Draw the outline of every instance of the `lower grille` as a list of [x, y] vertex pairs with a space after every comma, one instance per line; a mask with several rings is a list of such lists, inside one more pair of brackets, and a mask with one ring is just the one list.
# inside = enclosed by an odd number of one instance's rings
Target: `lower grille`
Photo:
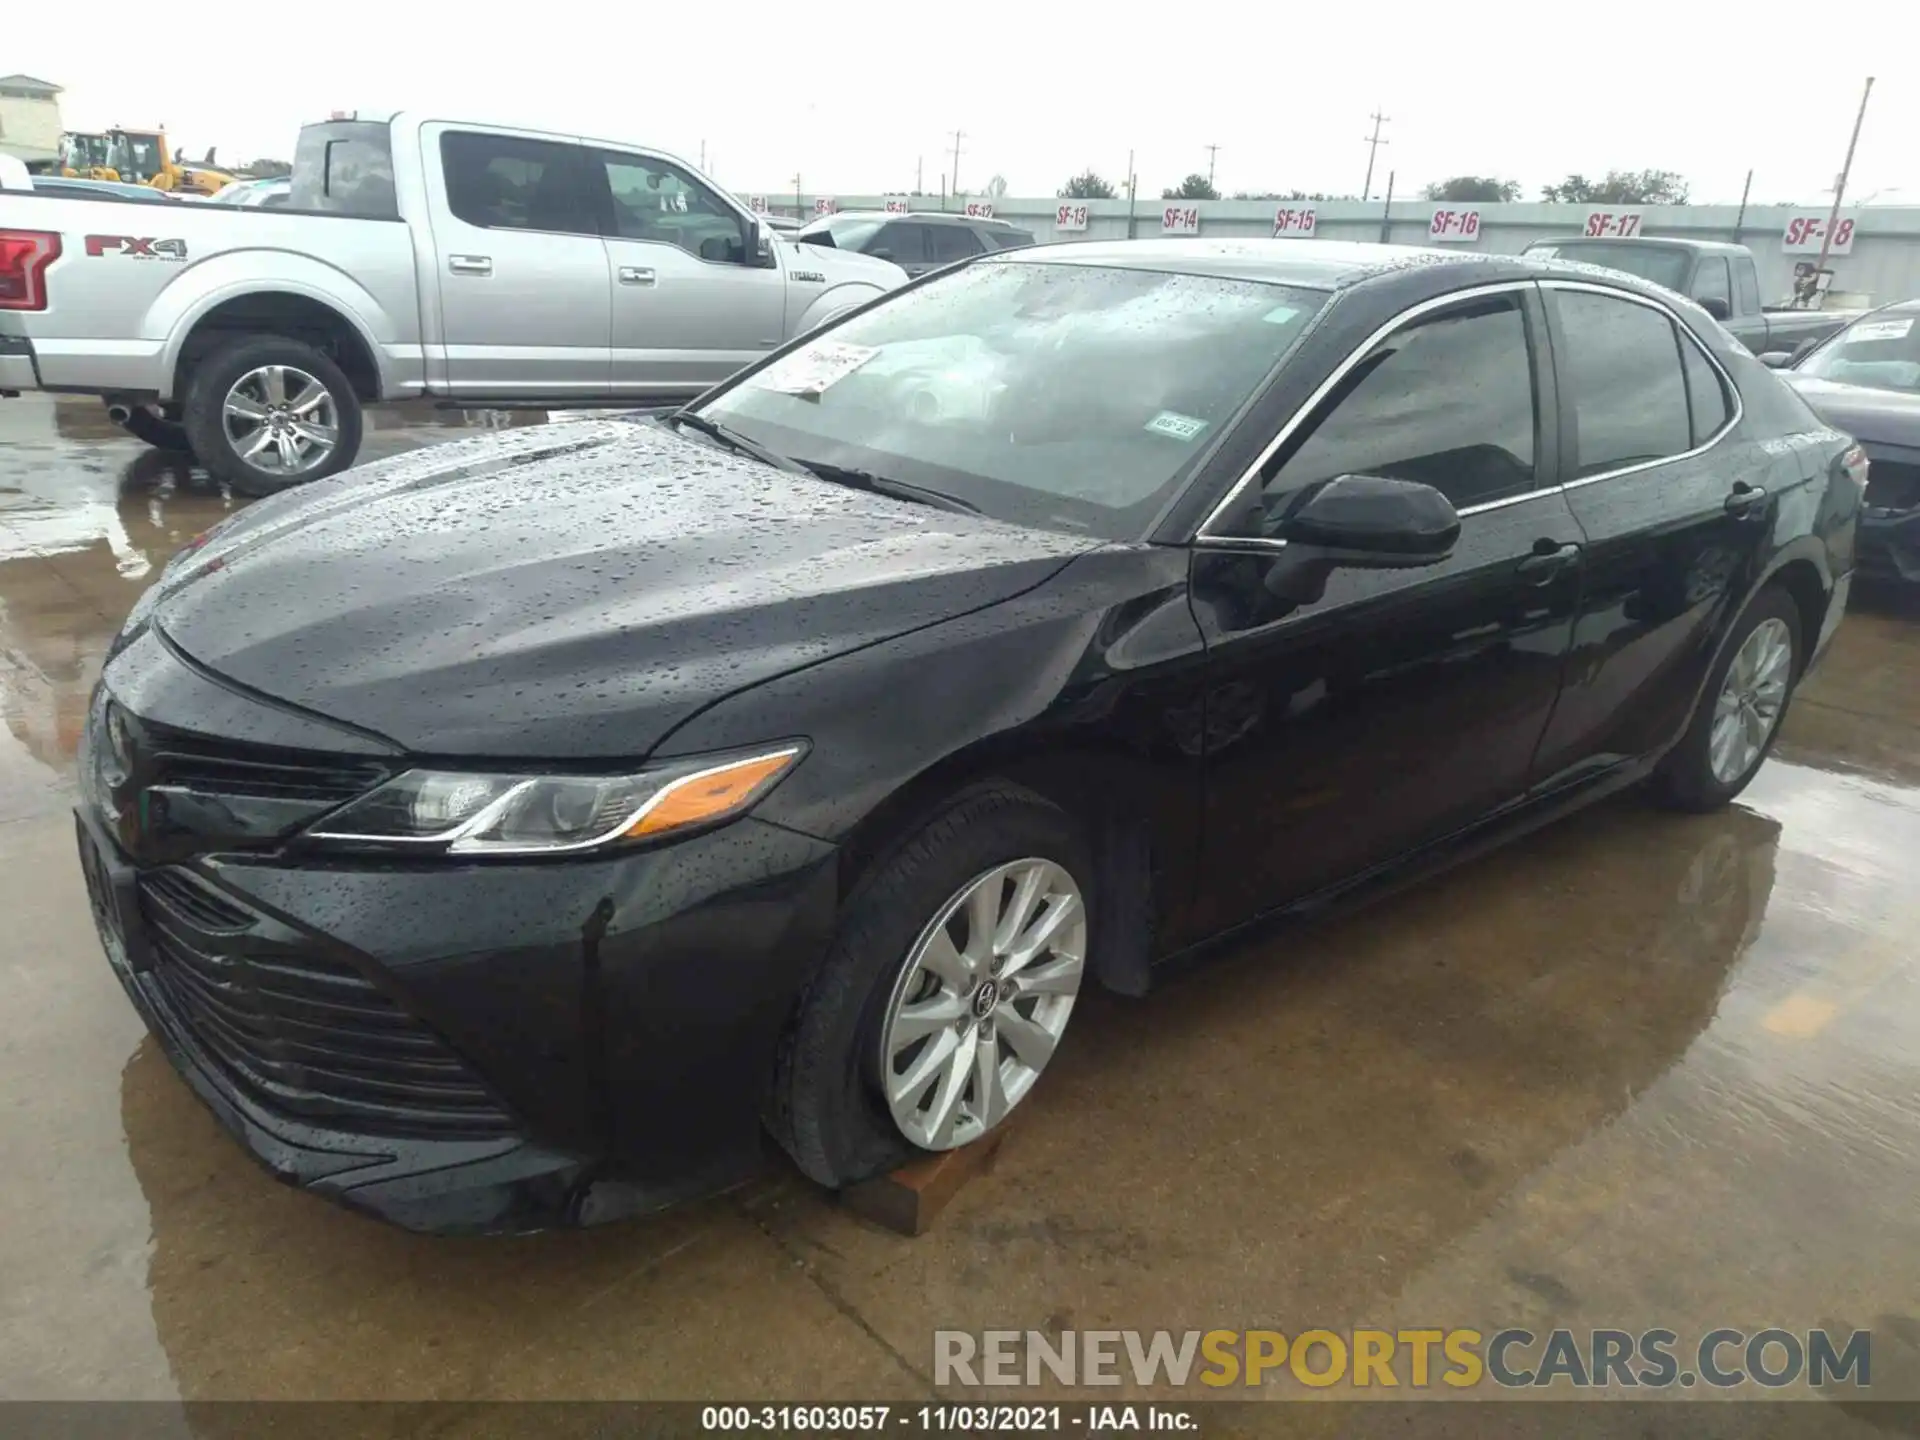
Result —
[[1920, 508], [1920, 464], [1871, 459], [1864, 501], [1868, 507], [1904, 511]]
[[140, 877], [140, 910], [150, 935], [155, 963], [147, 978], [154, 995], [247, 1096], [274, 1112], [319, 1124], [379, 1134], [442, 1138], [511, 1134], [514, 1123], [470, 1067], [433, 1032], [351, 966], [317, 953], [310, 944], [240, 907], [183, 870], [165, 868]]

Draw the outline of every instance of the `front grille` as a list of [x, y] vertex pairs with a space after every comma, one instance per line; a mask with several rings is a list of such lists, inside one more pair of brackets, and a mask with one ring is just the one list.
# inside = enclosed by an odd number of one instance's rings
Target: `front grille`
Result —
[[177, 786], [204, 794], [244, 796], [339, 804], [365, 793], [381, 782], [389, 772], [379, 764], [223, 743], [217, 744], [153, 726], [144, 738], [151, 765], [146, 784]]
[[1902, 511], [1920, 508], [1920, 464], [1871, 459], [1864, 499], [1868, 507]]
[[169, 867], [140, 876], [140, 909], [151, 939], [155, 963], [147, 978], [151, 992], [241, 1091], [270, 1111], [328, 1126], [389, 1135], [443, 1138], [511, 1134], [515, 1125], [476, 1074], [441, 1038], [350, 965], [321, 954], [304, 938], [244, 909], [183, 870]]

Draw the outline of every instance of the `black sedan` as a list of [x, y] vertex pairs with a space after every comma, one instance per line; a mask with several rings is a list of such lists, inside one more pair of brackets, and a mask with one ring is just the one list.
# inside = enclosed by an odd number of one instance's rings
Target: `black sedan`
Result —
[[1796, 685], [1843, 615], [1865, 467], [1861, 453], [1689, 303], [1651, 285], [1550, 262], [1286, 241], [1089, 244], [1001, 253], [904, 288], [738, 375], [674, 417], [579, 422], [492, 435], [374, 464], [242, 511], [176, 560], [117, 637], [87, 724], [78, 845], [108, 959], [178, 1069], [240, 1139], [283, 1177], [416, 1228], [493, 1230], [596, 1221], [725, 1183], [759, 1162], [767, 1132], [817, 1181], [837, 1186], [989, 1132], [1040, 1083], [1088, 985], [1141, 995], [1158, 967], [1250, 923], [1324, 910], [1639, 782], [1686, 809], [1724, 805], [1761, 766]]
[[1911, 300], [1869, 313], [1799, 358], [1784, 374], [1790, 384], [1829, 422], [1858, 439], [1870, 459], [1870, 470], [1857, 543], [1861, 574], [1920, 587], [1920, 300]]

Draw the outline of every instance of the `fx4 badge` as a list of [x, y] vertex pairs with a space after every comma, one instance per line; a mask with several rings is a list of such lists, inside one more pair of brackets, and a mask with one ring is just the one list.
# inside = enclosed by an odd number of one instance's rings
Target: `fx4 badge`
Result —
[[187, 257], [187, 249], [184, 240], [175, 238], [160, 238], [107, 235], [87, 235], [85, 239], [85, 252], [90, 258], [116, 255], [176, 262], [183, 262]]
[[808, 283], [825, 283], [826, 275], [822, 272], [807, 270], [793, 270], [788, 273], [794, 282]]

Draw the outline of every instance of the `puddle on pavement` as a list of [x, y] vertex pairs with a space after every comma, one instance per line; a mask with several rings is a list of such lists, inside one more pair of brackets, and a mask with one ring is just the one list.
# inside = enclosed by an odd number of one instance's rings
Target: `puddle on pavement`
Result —
[[[936, 1328], [1318, 1325], [1875, 1326], [1875, 1390], [1920, 1398], [1919, 1295], [1920, 987], [1912, 960], [1920, 903], [1909, 876], [1920, 847], [1920, 618], [1867, 604], [1796, 705], [1784, 750], [1734, 809], [1698, 818], [1656, 814], [1628, 796], [1355, 916], [1247, 945], [1135, 1004], [1095, 994], [995, 1172], [967, 1190], [931, 1235], [910, 1244], [862, 1225], [792, 1178], [608, 1230], [505, 1241], [436, 1241], [405, 1235], [280, 1186], [261, 1172], [174, 1076], [109, 979], [88, 927], [57, 804], [28, 805], [0, 871], [15, 930], [14, 1047], [0, 1049], [0, 1092], [38, 1099], [0, 1112], [0, 1153], [11, 1173], [0, 1259], [23, 1302], [0, 1301], [0, 1397], [107, 1394], [171, 1397], [916, 1395]], [[3, 402], [0, 431], [0, 821], [13, 783], [60, 787], [107, 638], [168, 554], [237, 503], [187, 467], [106, 432], [88, 407], [43, 407], [36, 433]], [[369, 435], [399, 449], [445, 432], [430, 411]]]

